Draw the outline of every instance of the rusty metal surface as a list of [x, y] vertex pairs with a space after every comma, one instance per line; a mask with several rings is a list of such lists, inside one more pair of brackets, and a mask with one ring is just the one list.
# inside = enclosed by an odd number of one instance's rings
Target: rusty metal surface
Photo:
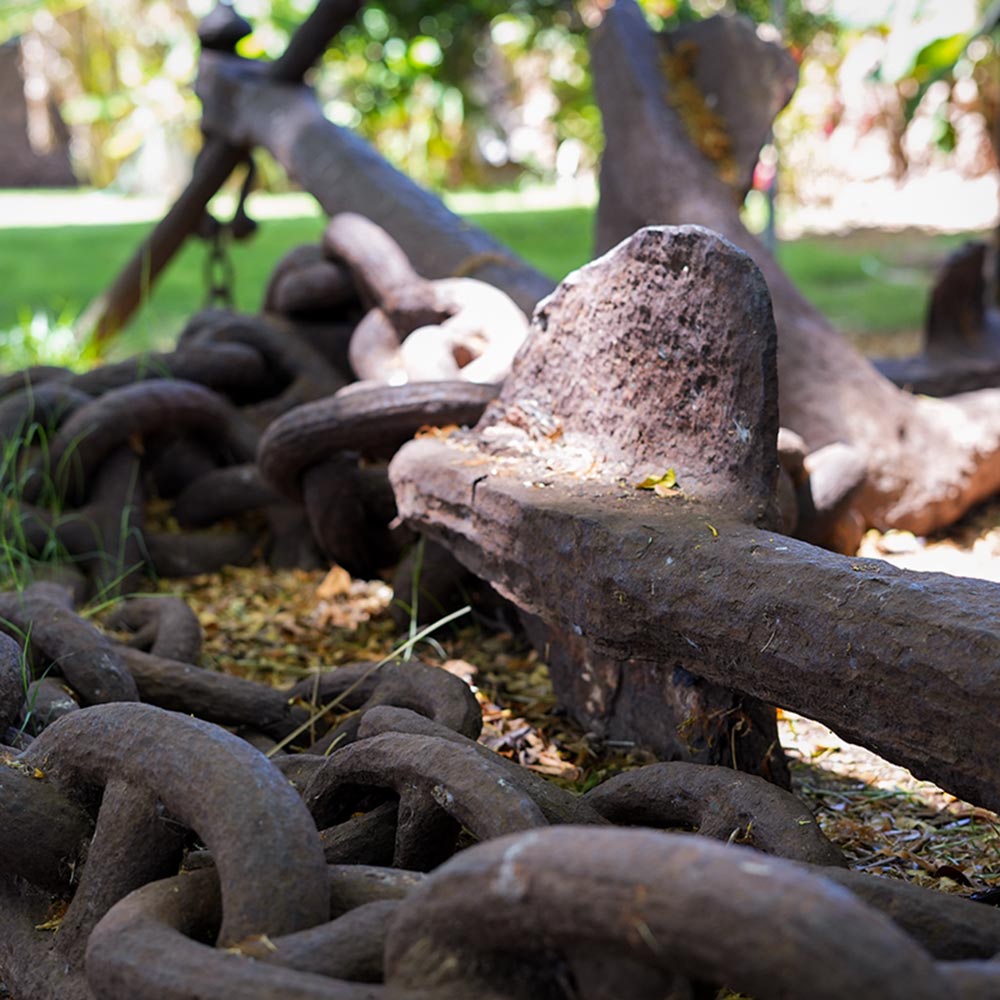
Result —
[[763, 852], [794, 860], [807, 861], [826, 866], [843, 866], [847, 863], [838, 849], [823, 835], [809, 810], [794, 795], [758, 777], [726, 768], [678, 762], [662, 762], [611, 777], [585, 795], [585, 801], [607, 820], [620, 825], [689, 830], [714, 839], [748, 844]]
[[496, 387], [449, 381], [373, 387], [359, 384], [358, 388], [303, 406], [271, 423], [261, 440], [256, 461], [264, 480], [294, 498], [300, 495], [299, 477], [304, 469], [344, 451], [391, 455], [421, 427], [474, 423], [497, 392]]
[[58, 673], [67, 680], [85, 703], [91, 704], [112, 701], [138, 701], [138, 691], [114, 644], [93, 625], [76, 614], [69, 605], [69, 596], [60, 588], [37, 584], [21, 593], [0, 593], [0, 630], [12, 635], [23, 647], [26, 643], [32, 655], [39, 663], [55, 665]]
[[[325, 919], [328, 903], [322, 877], [325, 867], [315, 828], [301, 801], [266, 758], [243, 741], [216, 726], [147, 705], [105, 705], [72, 713], [44, 732], [21, 758], [27, 765], [40, 767], [60, 788], [100, 788], [113, 779], [152, 792], [170, 813], [199, 834], [211, 852], [224, 883], [224, 917], [219, 940], [228, 944], [254, 933], [286, 934]], [[247, 830], [254, 830], [254, 841], [265, 854], [257, 855], [243, 847]], [[191, 769], [196, 760], [199, 773], [193, 785]]]
[[[988, 956], [1000, 938], [1000, 915], [990, 908], [835, 868], [802, 864], [689, 835], [597, 825], [548, 827], [574, 815], [569, 792], [559, 792], [478, 744], [408, 710], [380, 704], [367, 710], [357, 742], [322, 757], [289, 756], [280, 770], [256, 750], [216, 726], [142, 704], [84, 708], [51, 724], [27, 751], [0, 766], [0, 974], [19, 1000], [154, 1000], [225, 996], [303, 1000], [453, 1000], [473, 996], [512, 1000], [658, 999], [670, 988], [688, 996], [694, 979], [741, 989], [761, 999], [988, 996], [1000, 979]], [[711, 767], [652, 765], [579, 799], [575, 815], [649, 821], [635, 813], [635, 779], [659, 816], [662, 804], [684, 800], [705, 822], [757, 824], [770, 849], [801, 858], [801, 817], [776, 790], [761, 792], [759, 781]], [[400, 855], [445, 857], [435, 816], [450, 813], [483, 841], [427, 874], [357, 863], [325, 865], [322, 836], [354, 823], [370, 845], [374, 828], [362, 821], [379, 817]], [[401, 800], [320, 831], [336, 813], [354, 811], [363, 787], [394, 789]], [[60, 897], [70, 901], [55, 936], [37, 930]], [[712, 783], [739, 785], [720, 796]]]
[[[416, 662], [321, 671], [286, 692], [199, 668], [200, 625], [186, 605], [161, 599], [126, 603], [113, 623], [135, 631], [122, 647], [74, 611], [77, 577], [0, 596], [0, 863], [0, 981], [19, 1000], [189, 1000], [212, 997], [306, 1000], [649, 1000], [695, 997], [727, 985], [767, 1000], [1000, 996], [1000, 913], [979, 904], [842, 870], [842, 859], [795, 798], [755, 777], [678, 761], [623, 774], [580, 796], [474, 742], [483, 721], [473, 691], [450, 673]], [[702, 230], [650, 234], [575, 277], [539, 311], [533, 342], [474, 436], [451, 430], [409, 444], [393, 466], [403, 512], [437, 533], [465, 561], [571, 636], [605, 653], [618, 671], [648, 669], [645, 685], [587, 692], [606, 676], [580, 676], [583, 698], [619, 699], [701, 671], [717, 683], [798, 707], [980, 801], [996, 803], [997, 589], [831, 556], [774, 533], [774, 331], [759, 277], [729, 245]], [[225, 387], [234, 399], [188, 383], [142, 382], [142, 363], [100, 370], [86, 382], [98, 400], [66, 393], [58, 372], [38, 409], [27, 392], [0, 415], [13, 421], [37, 412], [51, 420], [62, 453], [81, 460], [82, 544], [116, 522], [132, 526], [154, 560], [205, 558], [193, 535], [157, 535], [128, 513], [143, 502], [139, 479], [208, 491], [254, 450], [258, 427], [299, 399], [341, 382], [320, 348], [287, 330], [213, 311], [197, 318], [171, 364]], [[382, 528], [395, 516], [382, 467], [363, 468], [328, 451], [392, 450], [421, 424], [479, 412], [494, 394], [444, 385], [396, 394], [351, 392], [287, 414], [262, 454], [291, 493], [302, 476], [314, 530], [333, 478]], [[718, 738], [734, 763], [738, 726], [756, 727], [756, 763], [775, 761], [765, 702], [758, 702]], [[696, 826], [707, 837], [750, 842], [768, 853], [682, 834], [613, 825]], [[597, 296], [591, 278], [624, 264], [624, 278]], [[345, 722], [305, 710], [334, 702], [357, 712]], [[64, 512], [23, 507], [24, 517], [58, 526]], [[192, 341], [239, 340], [196, 357]], [[303, 504], [282, 502], [292, 524], [304, 525]], [[244, 537], [216, 534], [217, 552]], [[37, 375], [7, 381], [15, 395]], [[160, 404], [176, 428], [156, 423]], [[663, 482], [672, 467], [683, 492]], [[240, 370], [226, 378], [227, 351]], [[635, 489], [644, 476], [663, 489]]]
[[[1000, 774], [987, 747], [1000, 746], [1000, 707], [994, 704], [1000, 658], [1000, 637], [995, 626], [1000, 590], [997, 584], [894, 569], [881, 561], [838, 556], [780, 535], [721, 518], [717, 509], [681, 500], [662, 500], [621, 488], [564, 482], [558, 491], [524, 485], [524, 472], [484, 477], [471, 452], [428, 440], [408, 445], [392, 463], [401, 512], [416, 526], [449, 545], [466, 565], [519, 605], [587, 638], [611, 655], [682, 664], [703, 677], [817, 719], [841, 734], [969, 801], [1000, 809]], [[420, 492], [410, 485], [420, 475]]]
[[[442, 867], [404, 900], [386, 946], [387, 983], [409, 989], [458, 985], [472, 993], [506, 973], [513, 955], [530, 970], [531, 959], [548, 948], [564, 955], [572, 979], [575, 958], [597, 955], [610, 964], [629, 958], [663, 971], [726, 984], [762, 1000], [789, 998], [841, 1000], [849, 996], [931, 1000], [948, 995], [948, 981], [925, 952], [882, 915], [869, 910], [843, 889], [784, 862], [687, 835], [666, 836], [651, 831], [563, 827], [529, 831], [472, 848]], [[510, 992], [511, 997], [555, 996], [552, 970], [546, 969]], [[627, 971], [622, 969], [618, 995], [643, 1000], [664, 994], [632, 991]], [[655, 885], [671, 887], [666, 894], [649, 890]]]

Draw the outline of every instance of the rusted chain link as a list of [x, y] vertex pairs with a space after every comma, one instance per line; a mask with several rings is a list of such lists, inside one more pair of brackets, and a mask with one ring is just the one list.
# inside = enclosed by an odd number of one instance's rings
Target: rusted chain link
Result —
[[[0, 977], [19, 1000], [58, 995], [128, 1000], [206, 995], [417, 998], [658, 996], [693, 977], [750, 989], [760, 996], [825, 996], [803, 963], [819, 964], [838, 989], [881, 996], [982, 996], [1000, 986], [1000, 915], [987, 907], [841, 870], [842, 859], [797, 800], [760, 780], [730, 771], [681, 763], [657, 764], [612, 779], [583, 796], [565, 791], [475, 742], [481, 723], [478, 705], [463, 681], [420, 663], [360, 665], [319, 673], [284, 691], [199, 668], [200, 626], [184, 603], [162, 598], [123, 603], [108, 623], [131, 633], [117, 643], [75, 612], [72, 589], [46, 582], [0, 598], [0, 903]], [[110, 478], [133, 433], [150, 437], [163, 401], [183, 426], [222, 442], [240, 441], [230, 404], [198, 384], [153, 379], [80, 402], [54, 435], [52, 454], [70, 456], [86, 476], [62, 480], [67, 495], [98, 503], [86, 485]], [[329, 433], [328, 410], [359, 421], [343, 440], [382, 440], [369, 421], [384, 405], [359, 394], [323, 404], [320, 422], [268, 459], [286, 489], [314, 466], [316, 443]], [[465, 407], [468, 395], [409, 385], [399, 396], [407, 432], [442, 400]], [[806, 868], [752, 851], [658, 832], [610, 829], [638, 823], [745, 841]], [[330, 912], [323, 875], [330, 863], [364, 871]], [[372, 875], [364, 864], [390, 864], [431, 874]], [[389, 898], [367, 899], [357, 886], [394, 884]], [[355, 714], [337, 722], [324, 709], [332, 703]], [[252, 746], [273, 747], [286, 743], [271, 762]], [[449, 912], [461, 882], [469, 899]], [[196, 466], [207, 453], [187, 446]], [[444, 963], [452, 979], [431, 974]], [[476, 409], [489, 397], [477, 388]]]
[[560, 980], [575, 983], [578, 997], [625, 996], [640, 1000], [668, 995], [678, 976], [725, 985], [761, 999], [787, 997], [838, 1000], [851, 996], [930, 1000], [948, 995], [948, 979], [927, 953], [888, 919], [824, 879], [806, 873], [787, 862], [684, 834], [665, 835], [654, 831], [565, 827], [544, 829], [496, 840], [465, 851], [425, 881], [402, 905], [386, 944], [386, 982], [407, 989], [435, 988], [439, 997], [467, 995], [510, 981], [509, 997], [559, 996]]
[[205, 293], [203, 308], [231, 308], [234, 301], [235, 272], [227, 243], [231, 237], [226, 228], [214, 218], [209, 225], [208, 250], [205, 258], [204, 271]]
[[613, 823], [695, 831], [707, 837], [748, 844], [768, 854], [824, 865], [845, 866], [844, 857], [820, 831], [810, 812], [795, 796], [757, 776], [715, 766], [665, 761], [611, 777], [588, 793], [584, 798], [603, 816]]

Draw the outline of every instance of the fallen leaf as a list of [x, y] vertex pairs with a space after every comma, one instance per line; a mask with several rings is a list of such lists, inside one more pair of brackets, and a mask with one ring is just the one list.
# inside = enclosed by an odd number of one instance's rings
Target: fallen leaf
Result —
[[42, 923], [35, 925], [35, 929], [41, 931], [57, 931], [59, 928], [68, 908], [68, 904], [64, 901], [57, 901], [50, 906], [47, 915], [47, 919]]
[[321, 600], [332, 600], [349, 592], [351, 585], [351, 576], [347, 571], [335, 563], [330, 569], [317, 589], [316, 596]]
[[474, 678], [478, 672], [478, 668], [474, 665], [465, 660], [459, 659], [450, 659], [441, 664], [441, 668], [450, 673], [460, 678], [471, 686]]
[[431, 438], [436, 439], [446, 439], [459, 430], [458, 424], [450, 424], [438, 427], [426, 425], [420, 427], [414, 435], [415, 439]]
[[639, 489], [652, 490], [660, 497], [669, 495], [672, 491], [679, 490], [675, 470], [671, 467], [666, 470], [662, 475], [652, 475], [648, 476], [642, 481], [635, 484], [635, 488]]
[[951, 865], [944, 864], [937, 867], [933, 873], [934, 877], [939, 878], [947, 878], [966, 887], [972, 887], [972, 884], [966, 875], [959, 869]]
[[253, 958], [263, 958], [268, 954], [279, 950], [266, 934], [257, 934], [245, 938], [231, 947], [224, 949], [227, 953], [240, 955]]

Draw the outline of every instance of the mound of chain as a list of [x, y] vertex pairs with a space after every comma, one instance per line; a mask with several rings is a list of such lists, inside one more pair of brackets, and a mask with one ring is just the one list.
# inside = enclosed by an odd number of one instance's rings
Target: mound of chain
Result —
[[[4, 622], [0, 644], [0, 978], [17, 1000], [54, 997], [135, 1000], [216, 996], [312, 998], [583, 998], [693, 996], [705, 985], [728, 986], [756, 997], [980, 997], [1000, 988], [1000, 913], [964, 899], [848, 870], [798, 798], [758, 777], [712, 766], [664, 761], [617, 775], [582, 795], [569, 791], [477, 743], [482, 719], [473, 692], [461, 678], [419, 661], [356, 664], [321, 672], [284, 691], [198, 667], [201, 634], [194, 614], [177, 598], [145, 598], [121, 603], [111, 622], [133, 632], [127, 646], [77, 614], [68, 588], [44, 582], [0, 597]], [[62, 694], [45, 702], [35, 694], [46, 682]], [[43, 678], [24, 690], [25, 663]], [[329, 706], [353, 713], [331, 724]]]
[[[841, 996], [851, 987], [875, 995], [982, 995], [1000, 942], [1000, 920], [991, 909], [928, 891], [842, 870], [843, 860], [796, 798], [757, 777], [701, 765], [664, 762], [614, 777], [581, 797], [477, 744], [481, 718], [476, 699], [461, 679], [421, 663], [357, 664], [314, 674], [286, 692], [198, 667], [202, 636], [196, 615], [176, 597], [144, 598], [120, 602], [108, 624], [132, 633], [127, 644], [115, 641], [76, 613], [72, 587], [44, 581], [0, 597], [0, 730], [3, 744], [0, 774], [0, 973], [15, 997], [384, 996], [657, 996], [701, 982], [726, 983], [762, 996]], [[704, 837], [615, 828], [611, 823], [700, 832]], [[331, 727], [321, 708], [335, 704], [355, 713]], [[710, 844], [706, 838], [744, 842], [753, 848]]]

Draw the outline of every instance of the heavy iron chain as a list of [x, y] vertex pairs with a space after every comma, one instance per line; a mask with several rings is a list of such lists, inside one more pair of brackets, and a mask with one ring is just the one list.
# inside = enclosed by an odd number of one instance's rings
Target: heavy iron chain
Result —
[[[31, 661], [50, 661], [69, 646], [90, 649], [91, 698], [124, 669], [143, 697], [176, 711], [127, 700], [72, 710], [46, 727], [22, 750], [0, 752], [0, 978], [17, 999], [114, 1000], [227, 995], [258, 1000], [279, 996], [307, 1000], [539, 1000], [634, 1000], [693, 995], [691, 982], [723, 983], [760, 999], [993, 997], [1000, 982], [1000, 915], [993, 908], [850, 871], [797, 798], [756, 777], [706, 765], [662, 762], [616, 776], [584, 795], [572, 794], [475, 742], [482, 720], [472, 691], [452, 674], [420, 663], [364, 664], [324, 672], [285, 692], [117, 645], [74, 612], [51, 583], [0, 597], [4, 620], [29, 642]], [[0, 633], [0, 733], [15, 720], [24, 693], [14, 682], [27, 651]], [[161, 598], [126, 606], [123, 619], [158, 634], [179, 629], [179, 602]], [[355, 711], [323, 756], [323, 713], [309, 714], [306, 699]], [[240, 728], [259, 745], [269, 732], [273, 759], [207, 718]], [[480, 844], [459, 851], [459, 834]], [[661, 832], [678, 826], [703, 836]], [[717, 842], [747, 840], [756, 850]], [[306, 752], [282, 753], [298, 741]]]
[[[578, 796], [476, 743], [483, 720], [472, 690], [449, 672], [417, 662], [338, 667], [283, 690], [199, 667], [200, 624], [184, 603], [167, 597], [125, 603], [118, 622], [143, 649], [125, 645], [75, 613], [71, 590], [51, 581], [0, 596], [0, 982], [19, 1000], [130, 1000], [230, 996], [248, 1000], [607, 1000], [697, 996], [690, 980], [725, 983], [759, 999], [982, 998], [1000, 994], [1000, 913], [963, 899], [850, 871], [799, 800], [756, 777], [675, 761], [626, 772]], [[168, 377], [123, 384], [120, 366], [37, 387], [23, 401], [60, 415], [57, 431], [32, 478], [73, 463], [73, 477], [48, 476], [74, 509], [71, 519], [40, 523], [30, 502], [20, 514], [24, 538], [44, 527], [77, 554], [93, 552], [96, 532], [119, 552], [112, 569], [132, 563], [120, 511], [137, 501], [129, 464], [158, 458], [153, 448], [140, 457], [125, 442], [139, 433], [196, 437], [248, 462], [257, 453], [278, 481], [305, 482], [337, 452], [377, 442], [391, 454], [399, 440], [435, 420], [473, 424], [495, 390], [445, 382], [389, 386], [319, 401], [338, 415], [337, 434], [275, 435], [269, 448], [240, 431], [222, 397], [187, 378], [259, 380], [266, 367], [249, 344], [291, 359], [289, 333], [243, 324], [246, 343], [196, 343], [158, 360]], [[302, 353], [287, 368], [317, 374], [316, 355]], [[331, 492], [343, 488], [347, 466], [334, 462]], [[335, 705], [354, 713], [331, 726], [326, 715]], [[370, 420], [388, 411], [392, 418], [376, 435]], [[238, 499], [255, 489], [241, 472]], [[697, 829], [700, 839], [663, 831]], [[26, 670], [38, 677], [25, 693]]]

